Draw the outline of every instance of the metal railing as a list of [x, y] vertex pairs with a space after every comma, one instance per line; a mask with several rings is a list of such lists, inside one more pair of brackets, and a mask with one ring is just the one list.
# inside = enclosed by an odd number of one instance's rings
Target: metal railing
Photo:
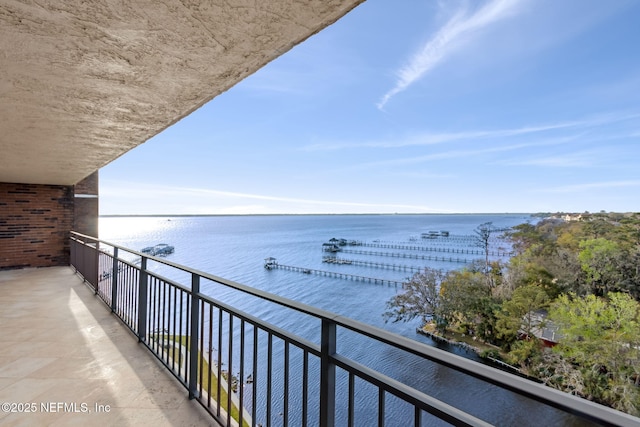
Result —
[[[609, 408], [354, 320], [260, 290], [87, 236], [71, 232], [71, 263], [118, 317], [136, 334], [138, 338], [188, 390], [190, 398], [197, 399], [219, 423], [229, 426], [314, 425], [325, 426], [362, 424], [364, 415], [367, 425], [431, 425], [434, 417], [455, 425], [491, 425], [477, 417], [386, 375], [354, 357], [348, 357], [349, 340], [366, 339], [411, 356], [430, 361], [593, 422], [605, 425], [638, 426], [639, 419]], [[200, 289], [212, 285], [242, 293], [247, 299], [268, 303], [277, 310], [288, 310], [295, 319], [304, 318], [317, 324], [318, 336], [309, 339], [293, 332], [293, 328], [279, 326], [204, 293]], [[149, 267], [149, 263], [174, 269], [189, 285], [162, 276]], [[392, 405], [403, 404], [402, 421], [386, 410]], [[361, 403], [375, 402], [374, 414], [362, 415]]]

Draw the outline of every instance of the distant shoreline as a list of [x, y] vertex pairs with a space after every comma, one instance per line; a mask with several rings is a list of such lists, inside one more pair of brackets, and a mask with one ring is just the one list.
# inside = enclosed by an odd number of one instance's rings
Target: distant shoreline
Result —
[[99, 217], [104, 218], [133, 217], [152, 217], [156, 218], [161, 217], [239, 217], [264, 216], [425, 216], [448, 215], [463, 215], [472, 216], [479, 215], [494, 216], [517, 215], [536, 215], [535, 213], [525, 212], [490, 213], [483, 213], [478, 213], [337, 213], [333, 214], [329, 213], [288, 214], [284, 213], [270, 214], [107, 214], [99, 215]]

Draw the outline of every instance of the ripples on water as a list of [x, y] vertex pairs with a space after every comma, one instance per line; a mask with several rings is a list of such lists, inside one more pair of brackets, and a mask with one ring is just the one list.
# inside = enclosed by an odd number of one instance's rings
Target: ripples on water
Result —
[[[345, 265], [322, 264], [321, 244], [334, 237], [370, 242], [374, 240], [398, 242], [415, 245], [426, 245], [431, 242], [419, 239], [420, 234], [432, 230], [446, 230], [453, 234], [471, 234], [478, 225], [490, 221], [497, 227], [508, 227], [534, 220], [529, 215], [328, 215], [324, 216], [239, 216], [207, 217], [124, 217], [100, 219], [100, 237], [104, 240], [137, 250], [159, 243], [169, 243], [177, 249], [168, 259], [183, 265], [359, 320], [434, 346], [439, 345], [414, 332], [419, 322], [385, 324], [382, 318], [386, 301], [399, 291], [396, 287], [279, 270], [266, 270], [263, 266], [264, 257], [275, 257], [279, 263], [320, 270], [333, 270], [357, 275], [403, 281], [411, 272]], [[573, 425], [574, 421], [565, 414], [436, 364], [360, 339], [341, 340], [339, 336], [340, 351], [384, 373], [495, 424], [524, 426]], [[318, 342], [319, 323], [229, 289], [204, 282], [202, 288], [204, 292], [281, 327], [286, 328], [301, 336]], [[344, 253], [345, 258], [421, 267], [449, 269], [460, 268], [462, 264], [400, 258], [384, 258]], [[387, 426], [404, 426], [413, 416], [412, 409], [392, 401], [387, 404]], [[167, 271], [165, 266], [150, 266], [159, 273], [186, 284], [190, 283], [188, 275]], [[300, 358], [292, 354], [292, 370], [300, 369]], [[300, 393], [292, 393], [291, 406], [299, 405]], [[455, 348], [447, 350], [478, 360], [474, 356]], [[361, 401], [357, 407], [368, 408], [372, 402]], [[425, 420], [425, 425], [440, 425], [438, 420]], [[338, 407], [338, 420], [345, 417], [344, 411]], [[364, 248], [379, 251], [395, 252], [395, 250]], [[274, 355], [283, 351], [275, 345]], [[366, 415], [360, 414], [360, 420], [367, 421]], [[347, 398], [341, 390], [339, 400]], [[412, 236], [419, 238], [414, 242], [408, 242]], [[295, 417], [291, 419], [292, 425], [297, 425]], [[423, 254], [444, 255], [437, 252]], [[362, 389], [370, 386], [357, 384]]]

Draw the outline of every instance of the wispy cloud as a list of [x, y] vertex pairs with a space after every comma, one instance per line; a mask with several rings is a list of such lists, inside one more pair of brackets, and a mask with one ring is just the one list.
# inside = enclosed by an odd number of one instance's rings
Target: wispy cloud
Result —
[[626, 180], [622, 181], [611, 181], [590, 183], [571, 185], [562, 186], [538, 190], [539, 192], [550, 193], [566, 193], [583, 192], [595, 190], [630, 187], [640, 187], [640, 180]]
[[406, 89], [447, 58], [450, 54], [461, 46], [475, 33], [517, 12], [517, 6], [522, 2], [519, 0], [491, 0], [475, 12], [469, 13], [466, 8], [459, 9], [454, 15], [424, 46], [409, 59], [408, 63], [397, 71], [398, 77], [394, 87], [385, 94], [377, 104], [378, 109], [383, 109], [386, 104], [392, 97]]
[[[423, 146], [462, 141], [499, 139], [519, 137], [553, 131], [576, 129], [585, 130], [617, 122], [640, 118], [640, 113], [606, 113], [578, 120], [572, 120], [534, 125], [526, 125], [521, 127], [490, 130], [474, 130], [458, 132], [423, 133], [390, 139], [353, 142], [338, 142], [309, 144], [300, 149], [306, 151], [330, 151], [359, 148], [395, 148], [415, 146]], [[619, 137], [629, 137], [628, 133]]]
[[498, 163], [502, 165], [519, 166], [532, 166], [558, 168], [578, 168], [593, 167], [601, 157], [601, 151], [591, 151], [576, 153], [567, 153], [560, 155], [550, 155], [524, 159], [520, 160], [513, 160]]
[[360, 164], [357, 168], [384, 167], [423, 163], [436, 160], [476, 157], [487, 154], [498, 153], [513, 151], [535, 147], [550, 146], [569, 143], [578, 139], [581, 135], [573, 135], [565, 137], [554, 138], [543, 140], [537, 140], [533, 142], [525, 142], [521, 143], [488, 147], [476, 149], [467, 149], [449, 150], [422, 156], [415, 156], [404, 158], [400, 158]]
[[[278, 203], [285, 203], [291, 206], [295, 206], [339, 208], [353, 208], [357, 210], [370, 209], [374, 211], [385, 211], [389, 212], [400, 211], [427, 212], [442, 212], [443, 210], [425, 206], [406, 204], [380, 203], [352, 202], [323, 200], [277, 196], [198, 188], [171, 186], [164, 186], [153, 184], [138, 184], [134, 187], [128, 182], [114, 180], [100, 183], [103, 189], [100, 194], [111, 198], [128, 199], [137, 201], [144, 200], [155, 200], [159, 199], [176, 201], [184, 199], [195, 200], [194, 208], [202, 212], [201, 206], [207, 206], [209, 200], [235, 199], [231, 207], [219, 202], [216, 208], [217, 212], [247, 213], [258, 212], [254, 208], [259, 206], [262, 212], [271, 211], [277, 212], [274, 206], [253, 205], [238, 205], [238, 200], [248, 200]], [[246, 207], [253, 208], [247, 212]], [[306, 207], [300, 211], [307, 211]]]
[[396, 148], [414, 146], [422, 146], [440, 144], [450, 142], [480, 139], [488, 139], [520, 136], [535, 133], [566, 128], [570, 128], [578, 126], [581, 122], [566, 122], [539, 126], [510, 129], [503, 129], [488, 131], [474, 131], [443, 133], [424, 133], [403, 138], [353, 143], [313, 144], [301, 148], [306, 151], [329, 151], [352, 148]]

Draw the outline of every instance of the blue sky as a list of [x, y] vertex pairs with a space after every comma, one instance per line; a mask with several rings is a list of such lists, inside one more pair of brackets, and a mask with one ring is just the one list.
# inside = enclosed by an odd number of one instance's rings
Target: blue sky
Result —
[[100, 214], [407, 213], [640, 211], [640, 2], [619, 0], [491, 0], [485, 1], [369, 0], [333, 25], [318, 33], [155, 137], [100, 170]]

